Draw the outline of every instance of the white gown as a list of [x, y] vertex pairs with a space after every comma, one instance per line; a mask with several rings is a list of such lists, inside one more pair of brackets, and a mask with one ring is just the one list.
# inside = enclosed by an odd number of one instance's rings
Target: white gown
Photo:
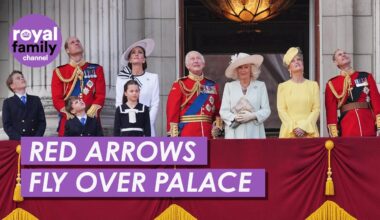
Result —
[[150, 109], [149, 113], [151, 124], [151, 136], [153, 137], [156, 135], [155, 130], [155, 122], [157, 115], [159, 107], [159, 82], [158, 75], [154, 73], [146, 72], [139, 76], [133, 76], [125, 67], [118, 75], [116, 81], [116, 94], [115, 103], [116, 107], [122, 104], [122, 99], [124, 95], [124, 87], [125, 83], [132, 79], [132, 78], [140, 83], [140, 93], [139, 102], [149, 107]]
[[[256, 81], [251, 81], [250, 85], [248, 86], [246, 94], [244, 95], [239, 81], [238, 80], [231, 82], [225, 84], [224, 91], [220, 111], [220, 115], [225, 124], [225, 139], [238, 139], [261, 138], [265, 138], [266, 136], [263, 122], [268, 118], [271, 112], [269, 104], [268, 96], [266, 87], [264, 82], [255, 80]], [[235, 117], [234, 113], [232, 112], [232, 108], [236, 105], [239, 100], [243, 96], [246, 98], [254, 109], [257, 119], [241, 124], [236, 128], [231, 128], [230, 126]]]

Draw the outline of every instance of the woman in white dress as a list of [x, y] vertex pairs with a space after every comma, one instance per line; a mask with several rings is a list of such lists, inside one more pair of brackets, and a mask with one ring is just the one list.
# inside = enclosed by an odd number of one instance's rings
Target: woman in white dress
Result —
[[157, 74], [145, 71], [147, 67], [147, 63], [146, 59], [152, 52], [154, 48], [154, 41], [151, 39], [145, 39], [134, 43], [130, 46], [127, 49], [122, 55], [120, 61], [121, 65], [121, 69], [117, 76], [116, 83], [116, 95], [115, 102], [116, 108], [122, 104], [122, 98], [124, 94], [124, 87], [125, 83], [132, 79], [138, 82], [140, 86], [140, 95], [139, 102], [149, 107], [150, 111], [149, 113], [150, 117], [151, 125], [151, 136], [155, 136], [155, 122], [158, 111], [159, 105], [159, 80]]
[[226, 77], [236, 80], [225, 84], [220, 113], [221, 117], [225, 124], [225, 139], [232, 139], [265, 138], [266, 136], [263, 122], [268, 118], [271, 112], [268, 97], [267, 90], [264, 82], [256, 80], [260, 73], [260, 67], [263, 61], [263, 57], [260, 55], [251, 55], [244, 53], [239, 53], [239, 54], [231, 56], [231, 63], [225, 71]]

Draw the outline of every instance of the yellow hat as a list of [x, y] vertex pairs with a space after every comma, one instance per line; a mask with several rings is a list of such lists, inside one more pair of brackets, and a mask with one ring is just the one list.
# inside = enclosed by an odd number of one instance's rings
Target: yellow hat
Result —
[[290, 48], [289, 48], [283, 58], [283, 63], [285, 67], [288, 67], [293, 58], [298, 54], [302, 52], [301, 51], [299, 47], [292, 47]]

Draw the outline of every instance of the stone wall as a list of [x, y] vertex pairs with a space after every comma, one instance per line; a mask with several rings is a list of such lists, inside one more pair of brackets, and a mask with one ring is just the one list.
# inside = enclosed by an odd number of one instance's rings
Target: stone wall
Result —
[[[177, 0], [34, 0], [1, 0], [0, 5], [0, 30], [6, 30], [0, 37], [0, 50], [4, 52], [0, 54], [0, 82], [4, 82], [10, 70], [19, 69], [24, 72], [29, 84], [29, 93], [41, 96], [45, 106], [45, 110], [48, 120], [47, 135], [54, 135], [57, 123], [55, 110], [51, 104], [50, 88], [51, 74], [55, 67], [67, 62], [67, 56], [63, 50], [54, 62], [46, 67], [32, 69], [18, 64], [8, 52], [8, 37], [9, 25], [16, 21], [20, 16], [31, 13], [39, 13], [47, 15], [56, 21], [61, 28], [64, 39], [71, 35], [76, 35], [84, 42], [86, 60], [103, 65], [105, 69], [107, 89], [107, 95], [106, 106], [102, 114], [103, 125], [108, 129], [112, 128], [114, 110], [115, 82], [115, 76], [119, 67], [119, 59], [121, 54], [129, 45], [138, 40], [149, 37], [155, 39], [156, 47], [153, 53], [148, 59], [148, 71], [158, 73], [160, 80], [160, 108], [157, 119], [156, 126], [159, 135], [165, 135], [166, 119], [165, 111], [168, 93], [172, 84], [178, 77], [179, 61], [178, 25], [179, 9]], [[320, 0], [321, 50], [321, 100], [323, 101], [325, 85], [328, 79], [336, 75], [338, 71], [332, 62], [331, 58], [333, 51], [337, 48], [345, 49], [353, 58], [354, 67], [359, 70], [374, 72], [377, 83], [380, 84], [380, 1], [374, 0]], [[0, 108], [2, 104], [2, 100], [12, 94], [4, 86], [0, 86]], [[323, 108], [321, 120], [322, 135], [326, 136], [325, 113]], [[4, 132], [0, 131], [0, 138], [4, 138]]]
[[156, 126], [158, 133], [157, 135], [166, 135], [166, 107], [167, 97], [172, 84], [178, 76], [176, 63], [177, 49], [176, 39], [177, 35], [176, 19], [177, 1], [175, 0], [125, 0], [125, 30], [126, 34], [125, 41], [126, 48], [135, 41], [145, 38], [150, 38], [154, 39], [156, 46], [151, 56], [147, 59], [149, 72], [157, 73], [159, 75], [160, 83], [160, 108], [156, 122]]
[[[379, 68], [380, 68], [379, 44], [379, 17], [380, 9], [378, 5], [380, 1], [372, 0], [342, 0], [338, 1], [334, 0], [321, 0], [321, 23], [322, 27], [321, 40], [322, 57], [321, 68], [321, 80], [320, 84], [322, 100], [324, 102], [324, 92], [326, 83], [328, 79], [338, 74], [338, 70], [332, 61], [332, 55], [336, 48], [343, 49], [351, 55], [353, 63], [353, 67], [358, 70], [373, 72], [377, 83], [380, 83], [380, 75]], [[325, 120], [325, 109], [323, 108], [321, 119], [322, 135], [327, 136]], [[325, 103], [321, 103], [323, 107]]]
[[[46, 15], [53, 19], [60, 26], [64, 39], [72, 35], [78, 36], [84, 45], [85, 51], [85, 59], [90, 62], [98, 63], [104, 67], [106, 83], [106, 104], [102, 112], [102, 123], [109, 134], [113, 126], [115, 89], [116, 75], [119, 69], [119, 60], [122, 53], [129, 45], [138, 40], [148, 37], [154, 39], [156, 43], [155, 51], [148, 59], [148, 71], [158, 73], [160, 80], [161, 106], [156, 126], [158, 135], [164, 135], [166, 130], [165, 115], [166, 98], [171, 85], [176, 78], [176, 44], [176, 11], [177, 5], [175, 0], [58, 0], [54, 1], [48, 0], [5, 0], [0, 2], [0, 28], [4, 31], [0, 38], [0, 49], [5, 52], [0, 54], [0, 68], [2, 72], [0, 76], [0, 81], [4, 82], [11, 69], [17, 69], [23, 72], [28, 83], [28, 93], [40, 96], [43, 102], [48, 125], [46, 135], [50, 136], [56, 134], [55, 130], [57, 125], [57, 112], [52, 106], [50, 89], [52, 72], [55, 67], [67, 63], [68, 59], [64, 49], [54, 62], [43, 68], [31, 68], [21, 65], [11, 57], [8, 51], [8, 36], [9, 26], [22, 16], [31, 13], [38, 13]], [[4, 98], [12, 95], [5, 86], [0, 86], [0, 104]], [[1, 131], [0, 138], [6, 138], [5, 133]]]

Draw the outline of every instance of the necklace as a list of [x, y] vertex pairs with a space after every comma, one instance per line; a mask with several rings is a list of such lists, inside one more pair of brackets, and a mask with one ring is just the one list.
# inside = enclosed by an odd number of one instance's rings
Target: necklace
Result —
[[245, 95], [250, 84], [249, 82], [248, 85], [244, 85], [240, 84], [241, 86], [242, 91], [244, 95]]

